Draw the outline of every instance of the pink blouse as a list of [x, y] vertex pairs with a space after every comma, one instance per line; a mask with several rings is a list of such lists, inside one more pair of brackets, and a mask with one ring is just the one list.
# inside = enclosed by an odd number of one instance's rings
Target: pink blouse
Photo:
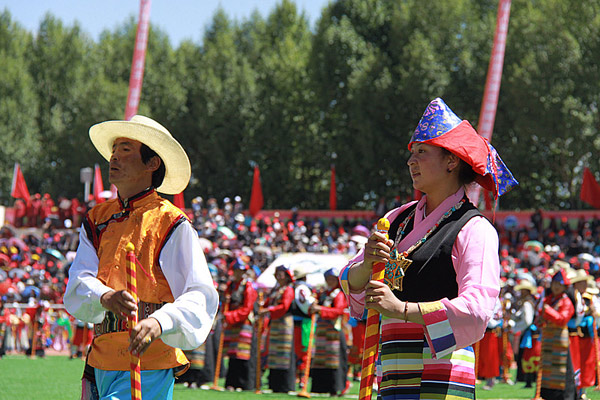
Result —
[[[434, 335], [425, 334], [432, 350], [436, 350], [438, 358], [451, 351], [471, 345], [483, 337], [488, 322], [491, 317], [500, 288], [500, 270], [498, 254], [498, 234], [490, 222], [485, 217], [474, 217], [468, 221], [460, 231], [453, 246], [451, 256], [457, 277], [458, 297], [453, 299], [443, 298], [435, 308], [444, 312], [455, 342], [452, 348], [445, 349], [437, 348], [431, 341]], [[426, 195], [418, 202], [414, 218], [414, 228], [398, 244], [398, 252], [405, 251], [425, 235], [428, 230], [438, 222], [444, 213], [461, 200], [465, 193], [462, 188], [441, 203], [430, 215], [425, 216]], [[343, 288], [348, 298], [351, 316], [359, 318], [364, 314], [364, 289], [358, 292], [351, 292], [348, 287], [347, 278], [347, 270], [354, 264], [363, 261], [363, 249], [342, 269], [340, 276]], [[391, 221], [415, 202], [411, 202], [389, 212], [386, 217]], [[428, 326], [426, 315], [431, 307], [426, 311], [424, 305], [429, 303], [419, 303], [426, 322], [426, 334]]]

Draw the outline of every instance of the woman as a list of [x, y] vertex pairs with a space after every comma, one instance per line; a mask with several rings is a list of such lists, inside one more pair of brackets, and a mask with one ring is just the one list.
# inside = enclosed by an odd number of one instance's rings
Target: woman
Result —
[[232, 263], [233, 277], [226, 290], [226, 297], [230, 298], [228, 311], [224, 313], [225, 344], [228, 345], [228, 351], [229, 361], [225, 384], [227, 390], [241, 389], [250, 390], [254, 388], [255, 378], [254, 352], [255, 350], [254, 329], [251, 322], [252, 316], [250, 315], [253, 310], [257, 297], [257, 293], [253, 287], [251, 282], [247, 280], [245, 274], [249, 267], [246, 261], [239, 257]]
[[318, 314], [315, 334], [314, 351], [311, 366], [312, 383], [311, 388], [311, 393], [328, 393], [333, 396], [340, 394], [346, 390], [347, 360], [347, 348], [344, 333], [342, 329], [342, 316], [347, 306], [347, 302], [343, 293], [340, 289], [337, 271], [333, 267], [324, 273], [327, 289], [319, 294], [318, 301], [312, 304], [310, 308], [310, 314]]
[[[492, 146], [479, 136], [467, 121], [461, 121], [440, 98], [431, 101], [408, 146], [411, 153], [408, 164], [414, 188], [426, 194], [417, 202], [412, 202], [388, 213], [387, 217], [391, 222], [388, 239], [379, 231], [371, 235], [365, 247], [342, 271], [341, 284], [349, 299], [352, 317], [360, 316], [365, 308], [377, 310], [382, 316], [380, 356], [381, 368], [378, 372], [379, 394], [382, 399], [409, 398], [475, 398], [474, 354], [471, 345], [482, 337], [499, 293], [498, 236], [494, 228], [467, 199], [464, 187], [474, 181], [493, 193], [495, 199], [517, 183]], [[380, 262], [386, 263], [387, 284], [370, 280], [373, 265]], [[397, 252], [412, 262], [407, 267], [398, 260], [390, 260]]]
[[275, 276], [277, 283], [267, 299], [266, 308], [260, 311], [261, 316], [268, 313], [270, 317], [269, 326], [268, 352], [269, 388], [274, 392], [281, 392], [286, 393], [295, 390], [295, 359], [293, 350], [294, 336], [294, 322], [290, 308], [294, 299], [294, 277], [290, 269], [282, 265], [276, 268]]
[[538, 325], [541, 325], [542, 359], [542, 385], [540, 394], [542, 398], [547, 400], [560, 399], [576, 399], [575, 371], [573, 365], [569, 336], [568, 323], [575, 313], [575, 300], [568, 295], [567, 291], [570, 281], [565, 270], [559, 269], [552, 278], [550, 292], [544, 299], [543, 306]]

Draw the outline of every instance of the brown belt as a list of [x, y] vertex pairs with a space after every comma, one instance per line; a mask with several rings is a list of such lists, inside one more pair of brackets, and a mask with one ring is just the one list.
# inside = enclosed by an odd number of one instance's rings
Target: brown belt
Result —
[[[94, 336], [99, 336], [108, 333], [128, 331], [127, 319], [115, 314], [111, 311], [107, 311], [102, 322], [94, 325]], [[165, 304], [148, 303], [141, 301], [138, 304], [138, 321], [147, 318], [154, 312], [159, 309]]]

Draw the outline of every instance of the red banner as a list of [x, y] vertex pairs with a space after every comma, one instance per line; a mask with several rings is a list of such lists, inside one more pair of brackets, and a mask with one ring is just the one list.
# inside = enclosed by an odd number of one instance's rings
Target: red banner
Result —
[[175, 194], [173, 200], [173, 204], [177, 207], [184, 211], [185, 209], [184, 195], [182, 191], [181, 193]]
[[260, 178], [260, 173], [258, 165], [255, 165], [254, 169], [254, 173], [250, 201], [249, 208], [249, 212], [251, 216], [255, 216], [262, 208], [264, 204], [264, 200], [262, 190]]
[[101, 203], [105, 201], [105, 198], [102, 197], [102, 193], [104, 190], [102, 177], [100, 167], [98, 164], [95, 164], [94, 176], [93, 187], [93, 192], [94, 200], [95, 200], [97, 204]]
[[26, 183], [19, 164], [15, 163], [12, 183], [11, 190], [11, 196], [15, 198], [19, 198], [24, 199], [27, 205], [29, 205], [31, 201], [30, 198], [30, 194], [27, 187]]
[[600, 186], [596, 180], [592, 172], [586, 167], [583, 174], [583, 180], [580, 193], [580, 199], [591, 206], [597, 209], [600, 209]]
[[147, 44], [151, 4], [151, 0], [140, 0], [140, 12], [133, 56], [130, 76], [129, 89], [125, 111], [125, 120], [130, 120], [137, 112], [141, 93], [145, 61], [145, 55]]
[[[500, 88], [508, 27], [510, 14], [511, 0], [499, 0], [497, 21], [491, 57], [489, 63], [483, 100], [480, 112], [478, 128], [477, 130], [479, 134], [491, 142]], [[480, 190], [480, 185], [473, 185], [473, 188], [469, 190], [468, 196], [473, 204], [478, 205]], [[486, 209], [490, 209], [489, 207], [486, 203]]]

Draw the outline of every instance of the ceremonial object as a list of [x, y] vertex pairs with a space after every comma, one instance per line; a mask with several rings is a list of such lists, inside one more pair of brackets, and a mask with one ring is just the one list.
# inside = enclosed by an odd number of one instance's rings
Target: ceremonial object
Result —
[[[377, 356], [379, 343], [380, 315], [375, 309], [368, 309], [365, 334], [365, 340], [363, 350], [362, 368], [359, 395], [359, 400], [370, 400], [371, 398], [375, 372], [375, 363]], [[373, 265], [371, 280], [375, 280], [380, 282], [384, 282], [386, 263], [379, 262]], [[377, 224], [377, 231], [383, 233], [387, 239], [390, 225], [389, 221], [385, 218], [381, 218]]]
[[[126, 267], [127, 275], [127, 291], [133, 296], [133, 301], [136, 305], [138, 304], [135, 255], [134, 253], [135, 247], [130, 241], [126, 247], [126, 257], [127, 263]], [[139, 356], [131, 352], [130, 357], [131, 399], [134, 400], [142, 400], [141, 385], [141, 362]], [[130, 336], [131, 334], [132, 330], [138, 322], [138, 315], [136, 311], [133, 316], [131, 315], [128, 316], [128, 329]]]

